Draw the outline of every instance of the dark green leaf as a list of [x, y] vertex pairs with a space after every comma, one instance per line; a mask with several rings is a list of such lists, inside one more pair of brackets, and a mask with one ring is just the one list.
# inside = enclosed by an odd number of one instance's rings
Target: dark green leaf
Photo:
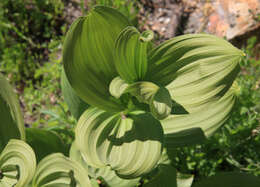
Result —
[[114, 48], [116, 39], [121, 31], [126, 27], [130, 25], [129, 21], [118, 11], [112, 8], [101, 6], [97, 6], [92, 10], [91, 10], [87, 16], [79, 18], [74, 22], [66, 36], [64, 44], [63, 55], [64, 69], [67, 77], [71, 85], [79, 96], [81, 98], [88, 104], [99, 107], [99, 108], [111, 111], [120, 111], [124, 108], [117, 103], [109, 93], [109, 85], [113, 78], [118, 75], [114, 64], [115, 61], [114, 56]]
[[24, 124], [22, 114], [20, 108], [19, 102], [16, 95], [13, 90], [13, 89], [5, 78], [0, 74], [0, 120], [1, 118], [0, 125], [0, 152], [8, 142], [10, 139], [15, 138], [25, 140]]
[[116, 42], [115, 49], [115, 65], [120, 77], [128, 83], [132, 83], [136, 81], [141, 81], [145, 77], [147, 70], [147, 46], [148, 42], [152, 39], [152, 34], [149, 32], [145, 32], [141, 34], [138, 31], [135, 27], [126, 27], [120, 34]]
[[73, 89], [68, 81], [66, 76], [64, 72], [64, 70], [62, 70], [61, 79], [61, 83], [62, 93], [65, 101], [69, 107], [69, 109], [74, 117], [78, 120], [78, 119], [81, 115], [89, 106], [89, 105], [82, 100], [76, 93]]
[[66, 148], [60, 137], [55, 133], [51, 131], [43, 129], [35, 128], [26, 128], [27, 142], [34, 150], [36, 155], [37, 161], [38, 162], [43, 158], [48, 155], [52, 153], [55, 153], [60, 152], [66, 154], [68, 154], [68, 150], [66, 150]]

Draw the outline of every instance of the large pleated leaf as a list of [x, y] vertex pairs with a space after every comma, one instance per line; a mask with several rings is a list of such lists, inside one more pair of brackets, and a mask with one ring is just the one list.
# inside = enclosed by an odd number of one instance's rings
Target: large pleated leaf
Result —
[[115, 64], [117, 71], [122, 79], [129, 83], [134, 83], [132, 82], [143, 80], [147, 71], [147, 46], [149, 42], [153, 37], [153, 35], [152, 31], [146, 31], [141, 34], [139, 32], [135, 27], [127, 27], [122, 31], [117, 39], [115, 46]]
[[36, 128], [26, 128], [26, 134], [27, 138], [26, 140], [28, 144], [32, 147], [35, 152], [37, 160], [38, 163], [42, 158], [52, 153], [55, 153], [60, 152], [65, 154], [66, 153], [66, 149], [65, 145], [60, 137], [55, 132], [48, 130]]
[[107, 186], [112, 187], [116, 186], [117, 187], [135, 187], [139, 182], [140, 178], [132, 179], [123, 179], [117, 176], [115, 172], [108, 166], [106, 166], [102, 168], [96, 168], [89, 166], [85, 160], [84, 160], [83, 156], [77, 147], [75, 143], [73, 143], [70, 150], [70, 158], [75, 161], [79, 162], [87, 171], [88, 169], [88, 173], [92, 178], [96, 179], [100, 179], [104, 182], [105, 182]]
[[121, 111], [122, 107], [113, 100], [109, 93], [109, 84], [113, 78], [118, 75], [114, 64], [115, 61], [114, 56], [114, 47], [116, 39], [121, 31], [130, 24], [126, 17], [116, 10], [112, 8], [101, 6], [97, 6], [91, 10], [87, 16], [78, 18], [72, 25], [66, 36], [64, 44], [63, 53], [64, 70], [71, 85], [79, 96], [81, 98], [87, 103], [105, 110], [114, 111]]
[[41, 161], [37, 167], [35, 175], [33, 179], [32, 186], [33, 187], [91, 187], [91, 185], [90, 180], [89, 180], [87, 171], [78, 163], [64, 156], [63, 154], [59, 153], [55, 153], [48, 156], [41, 160]]
[[165, 145], [170, 148], [172, 148], [185, 145], [186, 144], [192, 143], [191, 140], [195, 141], [199, 141], [203, 140], [203, 135], [198, 128], [202, 130], [205, 136], [209, 136], [219, 128], [229, 117], [233, 106], [235, 101], [235, 97], [233, 94], [233, 90], [231, 89], [220, 99], [209, 103], [203, 106], [200, 111], [197, 111], [189, 114], [175, 115], [171, 115], [166, 119], [161, 121], [162, 126], [164, 130], [165, 136]]
[[0, 152], [8, 142], [12, 138], [25, 140], [24, 124], [22, 114], [20, 108], [19, 102], [16, 95], [13, 90], [13, 89], [5, 78], [0, 74]]
[[251, 174], [234, 172], [222, 172], [224, 173], [220, 173], [215, 176], [210, 177], [192, 185], [192, 187], [235, 187], [259, 187], [260, 182], [260, 178], [252, 175]]
[[213, 35], [201, 34], [190, 34], [176, 37], [160, 45], [149, 53], [149, 72], [148, 79], [160, 85], [167, 86], [173, 100], [184, 108], [189, 113], [201, 110], [202, 105], [224, 95], [232, 84], [239, 70], [239, 62], [244, 53], [239, 50], [226, 41]]
[[140, 111], [132, 112], [126, 115], [124, 113], [111, 115], [110, 113], [95, 108], [91, 108], [86, 110], [80, 118], [75, 130], [77, 147], [78, 147], [89, 165], [98, 168], [110, 165], [113, 170], [115, 170], [116, 174], [123, 178], [136, 178], [152, 170], [156, 165], [161, 155], [163, 132], [159, 121], [153, 118], [151, 114]]
[[61, 82], [62, 94], [64, 98], [64, 99], [68, 106], [70, 111], [75, 118], [75, 119], [79, 120], [78, 119], [83, 112], [90, 106], [80, 98], [73, 89], [70, 84], [65, 74], [64, 69], [62, 71], [61, 78]]
[[0, 186], [3, 187], [12, 187], [10, 186], [19, 187], [23, 187], [27, 185], [31, 180], [34, 174], [36, 167], [36, 160], [35, 155], [31, 147], [23, 141], [19, 140], [11, 139], [6, 146], [0, 156], [0, 172], [2, 176], [2, 178], [0, 175]]

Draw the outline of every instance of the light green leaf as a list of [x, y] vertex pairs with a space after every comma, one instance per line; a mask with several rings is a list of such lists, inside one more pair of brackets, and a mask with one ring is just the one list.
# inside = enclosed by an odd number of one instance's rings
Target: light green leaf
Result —
[[226, 41], [213, 35], [201, 34], [189, 34], [174, 38], [160, 45], [149, 53], [149, 74], [147, 79], [152, 81], [159, 85], [165, 86], [169, 91], [174, 102], [178, 103], [189, 113], [200, 110], [203, 106], [205, 104], [219, 98], [225, 94], [232, 84], [239, 70], [239, 62], [243, 55], [243, 52], [234, 47]]
[[111, 82], [109, 88], [110, 94], [116, 98], [120, 98], [120, 96], [124, 93], [126, 89], [129, 85], [122, 79], [119, 77], [115, 77]]
[[34, 174], [36, 167], [36, 160], [35, 155], [31, 147], [23, 141], [19, 140], [11, 139], [6, 146], [0, 156], [0, 173], [2, 173], [3, 177], [4, 178], [0, 178], [0, 186], [3, 187], [8, 187], [12, 186], [17, 187], [23, 187], [27, 185], [31, 180]]
[[[166, 42], [150, 52], [149, 60], [151, 77], [148, 77], [158, 84], [165, 85], [169, 91], [173, 100], [172, 115], [161, 121], [165, 135], [165, 142], [167, 147], [184, 146], [180, 143], [190, 144], [191, 139], [201, 141], [203, 137], [200, 132], [194, 129], [201, 128], [206, 136], [210, 135], [221, 126], [230, 115], [235, 99], [232, 91], [227, 92], [230, 88], [239, 70], [239, 61], [243, 55], [242, 51], [238, 50], [225, 40], [210, 35], [201, 34], [187, 35], [178, 37]], [[198, 133], [196, 136], [194, 133]]]
[[151, 101], [154, 95], [155, 95], [159, 88], [160, 87], [151, 82], [143, 81], [139, 81], [141, 82], [136, 82], [132, 84], [131, 84], [125, 89], [124, 93], [129, 93], [137, 98], [139, 101], [140, 102], [148, 104], [150, 104]]
[[143, 186], [146, 187], [177, 187], [176, 176], [176, 169], [171, 166], [172, 165], [159, 164], [157, 173], [149, 182], [144, 184]]
[[105, 182], [107, 186], [112, 187], [116, 186], [117, 187], [135, 187], [139, 182], [140, 178], [133, 179], [129, 180], [127, 179], [123, 179], [117, 176], [115, 172], [108, 166], [106, 166], [102, 168], [95, 168], [88, 165], [87, 164], [78, 148], [77, 148], [75, 143], [73, 143], [70, 150], [70, 158], [75, 161], [79, 162], [87, 171], [88, 169], [88, 173], [92, 178], [96, 179], [100, 179]]
[[183, 146], [182, 142], [189, 145], [190, 140], [184, 141], [189, 138], [194, 139], [199, 141], [203, 140], [203, 135], [195, 129], [199, 128], [203, 131], [205, 136], [209, 136], [219, 128], [229, 117], [233, 106], [235, 101], [235, 97], [233, 94], [233, 90], [228, 91], [221, 99], [211, 102], [203, 106], [200, 111], [197, 111], [189, 114], [175, 115], [171, 115], [164, 120], [160, 121], [164, 130], [165, 136], [165, 146], [171, 148], [178, 146]]
[[153, 38], [153, 34], [152, 31], [147, 31], [141, 34], [139, 32], [135, 27], [126, 27], [120, 34], [116, 41], [115, 48], [115, 64], [117, 71], [122, 79], [126, 81], [128, 83], [132, 83], [137, 81], [141, 81], [145, 77], [147, 70], [147, 46], [149, 41]]
[[127, 114], [116, 114], [112, 115], [109, 113], [95, 108], [91, 108], [86, 110], [80, 118], [75, 130], [76, 138], [76, 144], [88, 164], [94, 167], [99, 168], [109, 165], [116, 173], [119, 176], [127, 179], [132, 178], [136, 178], [151, 171], [156, 165], [161, 156], [163, 133], [160, 123], [156, 120], [148, 113], [141, 111], [132, 112]]
[[5, 78], [0, 74], [0, 120], [1, 118], [0, 125], [0, 151], [3, 149], [10, 139], [15, 138], [25, 140], [24, 124], [22, 114], [20, 108], [19, 102], [16, 95], [13, 90], [13, 89]]
[[55, 153], [60, 152], [65, 154], [66, 152], [66, 148], [62, 140], [55, 132], [48, 130], [36, 128], [26, 128], [27, 142], [33, 149], [34, 150], [36, 155], [37, 161], [38, 162], [43, 158], [48, 155], [52, 153]]
[[78, 120], [78, 119], [81, 115], [89, 106], [89, 105], [82, 100], [76, 93], [71, 86], [65, 74], [64, 69], [62, 71], [61, 78], [61, 82], [62, 94], [64, 98], [65, 101], [69, 107], [69, 109], [73, 116]]
[[171, 97], [167, 89], [162, 87], [160, 88], [159, 88], [152, 98], [150, 102], [150, 110], [152, 114], [156, 119], [160, 120], [164, 119], [170, 115], [172, 108], [172, 102]]
[[160, 87], [155, 84], [151, 82], [143, 81], [139, 81], [141, 82], [137, 82], [130, 84], [124, 88], [123, 93], [129, 93], [137, 98], [140, 102], [144, 103], [149, 104], [151, 113], [156, 119], [161, 120], [169, 116], [171, 112], [172, 108], [172, 102], [171, 97], [167, 89], [163, 87]]
[[192, 187], [259, 187], [260, 182], [260, 178], [252, 175], [251, 174], [234, 172], [222, 172], [224, 173], [220, 173], [215, 176], [210, 177], [192, 185]]
[[32, 186], [33, 187], [91, 187], [91, 185], [90, 180], [89, 180], [87, 171], [78, 163], [64, 156], [63, 154], [59, 153], [55, 153], [48, 156], [41, 160], [41, 161], [37, 167], [35, 175], [33, 179]]
[[194, 177], [194, 175], [188, 174], [177, 173], [177, 187], [191, 187]]
[[112, 8], [101, 6], [97, 6], [91, 10], [87, 16], [78, 18], [72, 25], [66, 36], [64, 44], [63, 55], [64, 69], [71, 86], [73, 87], [79, 97], [83, 99], [87, 103], [105, 110], [114, 111], [121, 111], [122, 107], [112, 97], [109, 92], [109, 85], [113, 78], [118, 75], [114, 64], [115, 60], [114, 55], [114, 48], [116, 39], [121, 31], [130, 24], [126, 17], [116, 10]]

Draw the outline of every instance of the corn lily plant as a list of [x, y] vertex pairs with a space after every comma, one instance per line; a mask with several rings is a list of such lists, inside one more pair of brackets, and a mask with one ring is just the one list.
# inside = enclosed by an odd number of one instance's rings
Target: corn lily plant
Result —
[[205, 136], [209, 136], [223, 124], [229, 116], [235, 100], [232, 84], [239, 70], [239, 61], [245, 54], [226, 41], [218, 37], [206, 34], [189, 34], [173, 38], [156, 47], [152, 43], [153, 35], [152, 31], [145, 31], [141, 33], [119, 12], [109, 7], [97, 6], [85, 17], [78, 18], [72, 25], [66, 36], [63, 53], [64, 70], [63, 83], [65, 100], [69, 101], [70, 108], [77, 108], [84, 103], [90, 105], [83, 114], [78, 111], [74, 110], [77, 119], [80, 115], [75, 131], [75, 146], [79, 155], [78, 158], [82, 158], [89, 167], [102, 169], [108, 167], [121, 179], [134, 179], [147, 175], [157, 167], [162, 156], [163, 148], [169, 149], [201, 141]]
[[[106, 186], [117, 187], [133, 187], [139, 185], [140, 179], [145, 181], [141, 186], [148, 187], [188, 187], [192, 185], [193, 177], [178, 174], [176, 169], [172, 167], [168, 152], [174, 148], [201, 142], [205, 137], [209, 136], [221, 126], [230, 115], [235, 99], [233, 82], [239, 70], [239, 61], [244, 54], [225, 40], [207, 34], [193, 34], [176, 37], [156, 47], [152, 44], [153, 34], [150, 30], [141, 33], [118, 11], [109, 7], [97, 6], [85, 17], [78, 18], [72, 25], [66, 36], [63, 53], [64, 69], [62, 73], [62, 92], [71, 112], [78, 121], [75, 130], [75, 142], [71, 145], [69, 153], [57, 133], [49, 130], [29, 128], [25, 129], [18, 100], [10, 85], [4, 77], [0, 75], [0, 187], [81, 187], [98, 186], [97, 179], [101, 180]], [[246, 174], [236, 173], [224, 173], [195, 184], [195, 187], [211, 186], [215, 187], [220, 186], [257, 187], [260, 183], [258, 178]]]

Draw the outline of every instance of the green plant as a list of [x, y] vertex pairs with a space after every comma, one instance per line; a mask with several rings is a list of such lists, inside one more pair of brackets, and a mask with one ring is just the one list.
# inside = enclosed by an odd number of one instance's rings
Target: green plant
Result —
[[230, 119], [226, 121], [224, 126], [210, 138], [199, 145], [178, 148], [173, 152], [171, 157], [173, 160], [172, 164], [181, 172], [195, 175], [195, 180], [200, 180], [201, 178], [214, 175], [219, 172], [224, 171], [229, 172], [233, 171], [240, 172], [247, 172], [258, 176], [260, 175], [259, 158], [260, 160], [257, 147], [259, 147], [259, 138], [260, 104], [260, 89], [259, 85], [260, 81], [260, 61], [257, 57], [257, 50], [255, 50], [257, 46], [257, 37], [253, 37], [248, 40], [248, 43], [244, 49], [244, 50], [247, 55], [240, 63], [241, 71], [237, 77], [236, 82], [238, 89], [236, 93], [237, 98]]
[[[188, 187], [192, 185], [193, 176], [178, 173], [172, 164], [172, 151], [176, 148], [200, 142], [215, 132], [230, 116], [235, 100], [234, 93], [237, 89], [233, 82], [239, 71], [239, 63], [244, 54], [225, 40], [209, 35], [204, 34], [186, 35], [174, 38], [152, 49], [151, 45], [154, 34], [150, 31], [145, 31], [141, 33], [119, 12], [115, 9], [103, 6], [96, 6], [87, 16], [78, 18], [72, 25], [66, 36], [63, 53], [64, 71], [62, 78], [62, 91], [72, 113], [78, 121], [75, 130], [75, 141], [71, 144], [70, 152], [58, 133], [49, 130], [28, 128], [24, 131], [22, 121], [17, 120], [21, 113], [17, 108], [18, 102], [6, 80], [0, 77], [0, 101], [1, 117], [5, 119], [4, 123], [0, 123], [0, 127], [10, 127], [7, 132], [11, 132], [15, 135], [6, 135], [1, 148], [0, 163], [0, 182], [2, 186], [28, 187], [53, 186], [83, 187], [90, 186], [98, 186], [98, 180], [109, 186], [138, 186], [153, 187], [157, 186]], [[219, 175], [196, 184], [195, 186], [213, 186], [234, 184], [242, 187], [240, 182], [233, 182], [235, 178], [241, 177], [244, 181], [250, 181], [250, 187], [257, 187], [260, 179], [246, 174], [229, 173]], [[12, 138], [20, 138], [27, 141], [17, 140]]]
[[[75, 144], [87, 164], [95, 168], [101, 168], [107, 165], [122, 179], [134, 179], [140, 177], [144, 178], [157, 167], [163, 148], [171, 149], [196, 142], [211, 134], [226, 121], [231, 111], [234, 101], [233, 90], [230, 88], [239, 70], [239, 63], [244, 54], [225, 41], [213, 36], [202, 34], [181, 36], [168, 41], [153, 49], [149, 47], [154, 34], [148, 30], [140, 34], [124, 16], [110, 8], [99, 6], [94, 8], [86, 17], [80, 18], [74, 22], [66, 37], [63, 54], [65, 72], [71, 86], [80, 99], [92, 106], [81, 115], [75, 130]], [[162, 182], [155, 173], [156, 183], [151, 182], [153, 178], [145, 185], [152, 186]], [[149, 157], [150, 153], [154, 157]], [[159, 168], [168, 168], [163, 166]]]
[[[97, 5], [100, 5], [107, 6], [115, 8], [127, 17], [131, 21], [134, 26], [136, 26], [138, 25], [138, 21], [137, 16], [139, 10], [138, 1], [136, 0], [91, 0], [88, 4], [91, 10], [91, 8]], [[82, 1], [84, 0], [80, 0]]]

